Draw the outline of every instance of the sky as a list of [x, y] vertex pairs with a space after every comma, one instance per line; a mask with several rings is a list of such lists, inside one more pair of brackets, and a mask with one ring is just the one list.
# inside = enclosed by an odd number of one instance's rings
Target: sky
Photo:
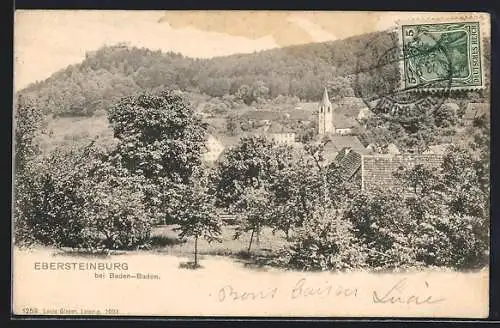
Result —
[[57, 71], [83, 60], [86, 52], [95, 50], [105, 45], [112, 45], [124, 42], [131, 46], [144, 47], [154, 50], [173, 51], [192, 57], [207, 58], [238, 53], [251, 53], [257, 51], [292, 45], [335, 40], [394, 27], [398, 20], [414, 17], [420, 18], [432, 15], [428, 13], [353, 12], [253, 11], [124, 11], [44, 10], [17, 10], [15, 16], [14, 43], [14, 83], [16, 91], [38, 80], [44, 80]]

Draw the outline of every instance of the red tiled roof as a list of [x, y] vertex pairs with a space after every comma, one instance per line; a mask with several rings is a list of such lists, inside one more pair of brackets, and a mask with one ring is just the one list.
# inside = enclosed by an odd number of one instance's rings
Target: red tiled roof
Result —
[[329, 137], [330, 141], [325, 145], [324, 150], [326, 152], [339, 152], [345, 148], [350, 148], [355, 151], [362, 153], [366, 152], [365, 148], [356, 136], [351, 136], [333, 135]]
[[396, 181], [394, 174], [399, 168], [421, 164], [428, 166], [437, 168], [441, 165], [442, 155], [438, 154], [420, 154], [416, 155], [410, 154], [405, 154], [401, 155], [363, 155], [362, 158], [361, 172], [362, 176], [362, 189], [368, 190], [376, 188], [383, 188], [381, 189], [394, 188]]
[[345, 180], [350, 179], [358, 170], [361, 167], [362, 157], [358, 152], [345, 148], [337, 155], [336, 159], [340, 166], [340, 171], [341, 177]]

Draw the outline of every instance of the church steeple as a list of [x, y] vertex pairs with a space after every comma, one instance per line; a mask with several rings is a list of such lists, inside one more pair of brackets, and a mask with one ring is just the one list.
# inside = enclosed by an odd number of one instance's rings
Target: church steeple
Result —
[[321, 105], [325, 107], [330, 106], [331, 106], [331, 102], [330, 102], [326, 86], [324, 89], [323, 96], [322, 100]]
[[321, 135], [326, 133], [330, 133], [335, 131], [332, 120], [333, 120], [332, 105], [329, 98], [326, 86], [324, 89], [322, 100], [319, 105], [318, 122], [319, 126], [318, 127], [318, 133]]

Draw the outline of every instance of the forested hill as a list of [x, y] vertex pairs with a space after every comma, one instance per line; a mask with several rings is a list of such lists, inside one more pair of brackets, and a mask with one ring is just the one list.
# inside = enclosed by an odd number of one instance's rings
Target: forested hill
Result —
[[[33, 96], [46, 113], [61, 115], [91, 115], [97, 111], [101, 111], [121, 97], [146, 90], [167, 87], [203, 93], [213, 97], [238, 94], [248, 105], [255, 97], [274, 98], [279, 95], [296, 96], [303, 100], [319, 100], [325, 83], [341, 76], [352, 77], [356, 64], [356, 53], [360, 51], [367, 40], [376, 37], [385, 42], [393, 37], [386, 33], [375, 33], [332, 42], [295, 46], [258, 52], [251, 54], [240, 54], [209, 59], [194, 59], [171, 52], [167, 53], [118, 45], [104, 47], [88, 54], [82, 63], [70, 66], [54, 74], [44, 81], [32, 84], [18, 93]], [[340, 84], [350, 84], [349, 80], [340, 79]]]
[[[360, 95], [353, 82], [359, 58], [362, 57], [364, 67], [376, 66], [382, 55], [397, 42], [397, 36], [387, 32], [377, 32], [337, 41], [294, 46], [258, 52], [251, 54], [240, 54], [209, 59], [194, 59], [170, 52], [165, 53], [121, 45], [104, 47], [96, 51], [88, 53], [82, 63], [70, 66], [54, 74], [44, 81], [35, 83], [20, 91], [20, 94], [29, 94], [44, 112], [64, 116], [90, 115], [103, 110], [122, 97], [144, 91], [167, 87], [195, 93], [202, 93], [212, 97], [221, 97], [225, 95], [232, 95], [249, 105], [256, 100], [274, 99], [279, 95], [297, 97], [304, 101], [319, 101], [324, 86], [329, 85], [331, 97], [341, 94], [347, 96]], [[378, 81], [391, 85], [399, 80], [396, 62], [395, 69], [388, 69]], [[370, 44], [369, 52], [366, 45]]]

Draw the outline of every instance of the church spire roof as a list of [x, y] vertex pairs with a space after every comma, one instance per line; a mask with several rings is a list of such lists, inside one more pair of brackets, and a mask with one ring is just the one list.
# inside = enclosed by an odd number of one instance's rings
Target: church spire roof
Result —
[[325, 106], [330, 104], [329, 96], [328, 95], [327, 89], [325, 86], [322, 100], [321, 105]]

